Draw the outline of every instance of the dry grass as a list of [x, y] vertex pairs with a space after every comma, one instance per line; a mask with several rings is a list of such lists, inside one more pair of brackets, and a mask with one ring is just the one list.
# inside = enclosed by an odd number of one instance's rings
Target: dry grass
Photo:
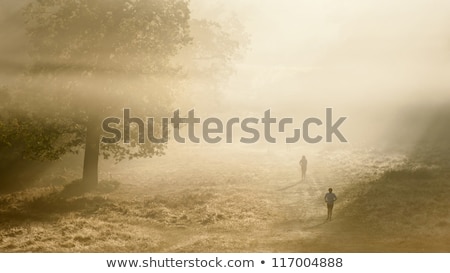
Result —
[[[311, 155], [307, 181], [299, 182], [297, 153], [273, 151], [216, 151], [213, 156], [189, 150], [197, 155], [195, 162], [183, 152], [152, 161], [136, 161], [110, 167], [103, 175], [117, 180], [102, 181], [96, 191], [88, 193], [76, 193], [76, 182], [63, 186], [41, 186], [0, 196], [0, 251], [5, 252], [282, 252], [372, 252], [450, 251], [442, 242], [449, 241], [448, 200], [449, 174], [439, 166], [429, 166], [411, 163], [405, 155], [380, 153], [374, 150], [324, 151]], [[325, 190], [332, 184], [340, 201], [336, 204], [335, 219], [329, 223], [324, 222], [326, 211], [322, 200]], [[336, 243], [330, 248], [330, 240]]]

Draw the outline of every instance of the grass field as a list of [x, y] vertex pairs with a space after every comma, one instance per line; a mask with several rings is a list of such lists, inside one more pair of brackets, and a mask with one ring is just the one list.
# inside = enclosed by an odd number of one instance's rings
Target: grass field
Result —
[[[76, 168], [58, 168], [47, 173], [36, 186], [24, 190], [0, 194], [0, 252], [450, 252], [450, 233], [449, 204], [450, 174], [444, 166], [410, 160], [406, 153], [385, 153], [371, 149], [346, 148], [339, 150], [325, 150], [278, 148], [257, 149], [250, 147], [218, 147], [184, 146], [168, 150], [165, 157], [145, 160], [134, 160], [117, 164], [102, 161], [100, 175], [103, 180], [96, 191], [74, 196], [69, 185], [82, 171]], [[325, 221], [327, 212], [323, 197], [330, 186], [338, 196], [332, 221]], [[303, 153], [310, 161], [306, 180], [301, 181], [298, 161]]]

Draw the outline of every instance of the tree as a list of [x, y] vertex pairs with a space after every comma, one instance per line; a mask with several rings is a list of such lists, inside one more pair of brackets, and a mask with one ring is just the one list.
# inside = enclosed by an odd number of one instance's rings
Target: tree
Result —
[[[100, 124], [105, 117], [118, 113], [125, 107], [133, 109], [133, 115], [142, 115], [156, 117], [167, 116], [179, 89], [186, 84], [186, 70], [183, 66], [195, 64], [193, 60], [206, 53], [210, 54], [212, 50], [220, 49], [223, 55], [215, 58], [211, 65], [220, 63], [216, 71], [224, 69], [239, 47], [222, 31], [217, 31], [221, 26], [203, 22], [202, 33], [209, 25], [217, 30], [210, 34], [211, 44], [217, 45], [226, 42], [222, 47], [207, 46], [207, 50], [192, 39], [190, 28], [194, 21], [190, 19], [190, 10], [187, 2], [182, 0], [123, 1], [105, 0], [35, 0], [24, 9], [32, 62], [21, 84], [9, 89], [10, 100], [0, 116], [0, 145], [14, 147], [14, 151], [27, 158], [42, 160], [55, 160], [67, 153], [77, 153], [84, 147], [83, 181], [86, 186], [93, 187], [98, 183], [98, 162], [100, 154], [107, 158], [112, 157], [118, 160], [162, 155], [166, 147], [164, 143], [137, 143], [137, 137], [128, 145], [100, 145]], [[200, 44], [209, 40], [202, 38]], [[178, 53], [184, 48], [182, 56]]]
[[227, 16], [220, 22], [203, 19], [192, 19], [190, 23], [190, 28], [193, 39], [189, 47], [182, 48], [176, 58], [180, 64], [184, 64], [184, 73], [188, 75], [188, 79], [185, 83], [190, 91], [183, 94], [177, 94], [178, 105], [188, 104], [189, 105], [195, 104], [195, 102], [207, 111], [215, 110], [221, 107], [221, 96], [225, 92], [220, 92], [234, 71], [234, 61], [240, 57], [247, 47], [249, 40], [248, 36], [236, 18]]

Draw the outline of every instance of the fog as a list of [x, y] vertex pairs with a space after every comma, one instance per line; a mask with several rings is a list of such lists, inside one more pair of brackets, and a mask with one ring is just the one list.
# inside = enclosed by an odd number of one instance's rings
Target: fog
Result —
[[[371, 140], [377, 143], [379, 139], [395, 135], [399, 131], [404, 132], [404, 127], [412, 127], [408, 134], [412, 140], [422, 128], [423, 124], [434, 109], [446, 106], [450, 98], [448, 73], [450, 69], [449, 17], [450, 3], [446, 1], [348, 1], [343, 2], [327, 1], [217, 1], [206, 6], [204, 1], [193, 1], [194, 13], [203, 16], [231, 13], [240, 20], [251, 39], [251, 45], [244, 59], [236, 65], [236, 71], [226, 90], [226, 105], [236, 113], [257, 112], [270, 108], [282, 115], [288, 115], [301, 117], [318, 115], [323, 112], [325, 107], [333, 107], [336, 112], [349, 117], [345, 125], [351, 142], [358, 143]], [[408, 124], [400, 123], [404, 115], [409, 115], [416, 110], [424, 113], [416, 115], [420, 119]]]
[[[449, 252], [448, 184], [450, 153], [450, 1], [306, 0], [190, 0], [128, 0], [4, 0], [0, 6], [0, 203], [0, 252], [215, 252], [220, 253], [233, 252], [313, 252]], [[339, 198], [331, 201], [323, 196], [331, 186]], [[286, 139], [294, 136], [294, 129], [299, 129], [296, 142], [287, 144]], [[267, 131], [268, 112], [276, 120]], [[289, 120], [283, 133], [280, 120]], [[209, 118], [213, 128], [204, 126], [205, 119]], [[172, 124], [164, 129], [164, 118]], [[256, 130], [260, 138], [250, 139]], [[252, 124], [245, 131], [245, 120]]]
[[[445, 107], [449, 101], [450, 42], [448, 30], [450, 25], [450, 3], [445, 1], [346, 1], [342, 4], [331, 1], [208, 1], [192, 0], [191, 5], [192, 18], [205, 18], [225, 24], [233, 22], [240, 26], [246, 35], [244, 43], [248, 43], [240, 58], [234, 61], [232, 77], [223, 83], [219, 103], [212, 109], [208, 108], [208, 99], [194, 99], [187, 104], [184, 100], [189, 93], [173, 105], [174, 108], [197, 108], [203, 116], [218, 115], [235, 116], [262, 115], [265, 110], [270, 109], [279, 117], [291, 117], [301, 119], [323, 115], [325, 107], [332, 107], [337, 115], [346, 116], [345, 131], [351, 144], [369, 141], [374, 145], [381, 138], [394, 135], [400, 130], [417, 136], [433, 116], [433, 109]], [[20, 8], [30, 1], [4, 1], [0, 13], [0, 22], [2, 29], [0, 40], [0, 78], [3, 85], [8, 85], [18, 77], [30, 63], [27, 40]], [[404, 116], [423, 111], [422, 119], [412, 124], [403, 124]], [[398, 130], [413, 125], [411, 129]]]

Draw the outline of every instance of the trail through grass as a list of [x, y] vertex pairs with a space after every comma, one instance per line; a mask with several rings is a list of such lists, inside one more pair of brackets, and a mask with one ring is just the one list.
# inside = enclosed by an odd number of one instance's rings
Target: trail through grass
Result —
[[[193, 148], [187, 151], [195, 156], [195, 160], [184, 151], [158, 159], [134, 161], [113, 165], [103, 163], [101, 176], [105, 179], [96, 191], [79, 195], [70, 195], [64, 186], [41, 186], [0, 196], [0, 251], [5, 252], [448, 252], [449, 233], [448, 206], [449, 173], [441, 167], [412, 164], [403, 154], [385, 154], [371, 150], [323, 151], [309, 155], [309, 167], [306, 180], [301, 181], [297, 155], [288, 151], [232, 150], [218, 150], [213, 153], [202, 153]], [[333, 187], [338, 197], [332, 222], [326, 222], [326, 208], [323, 197], [328, 187]]]

